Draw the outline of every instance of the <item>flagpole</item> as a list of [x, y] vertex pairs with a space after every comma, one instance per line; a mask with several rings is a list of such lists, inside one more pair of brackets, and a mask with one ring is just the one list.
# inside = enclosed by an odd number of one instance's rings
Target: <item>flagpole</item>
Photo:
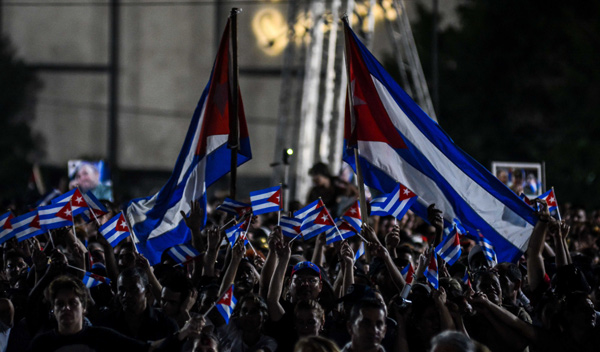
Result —
[[75, 224], [75, 218], [73, 215], [72, 198], [72, 196], [69, 200], [69, 206], [71, 211], [71, 215], [72, 227], [74, 237], [77, 239]]
[[88, 208], [92, 214], [98, 226], [100, 227], [101, 225], [99, 222], [99, 221], [92, 207], [89, 205], [87, 201], [86, 202], [87, 206], [88, 204]]
[[300, 233], [297, 235], [288, 242], [288, 246], [290, 244], [299, 237], [303, 235]]
[[237, 155], [239, 148], [239, 120], [238, 81], [239, 70], [238, 65], [237, 32], [237, 15], [241, 10], [237, 8], [232, 8], [230, 14], [231, 23], [230, 34], [230, 44], [231, 48], [230, 55], [231, 63], [229, 67], [231, 75], [230, 95], [231, 99], [229, 102], [230, 106], [229, 115], [229, 129], [228, 148], [231, 149], [231, 165], [230, 170], [231, 174], [230, 185], [230, 197], [235, 200], [236, 196], [237, 161]]
[[[359, 197], [361, 213], [361, 217], [363, 217], [363, 222], [368, 224], [368, 214], [367, 210], [364, 183], [362, 172], [359, 160], [359, 156], [358, 145], [354, 150], [355, 162], [356, 168], [357, 182], [359, 190]], [[348, 99], [351, 105], [348, 109], [350, 113], [352, 121], [356, 121], [354, 110], [353, 96], [350, 87], [351, 81], [351, 77], [349, 69], [350, 59], [347, 54], [347, 50], [345, 50], [346, 67], [346, 71], [348, 79], [347, 89]], [[346, 24], [349, 27], [348, 17], [347, 15], [344, 15], [342, 19]], [[347, 39], [347, 34], [345, 34], [345, 39]], [[347, 41], [346, 44], [347, 47]]]
[[129, 220], [123, 210], [121, 210], [121, 214], [122, 214], [125, 220], [127, 225], [130, 232], [133, 237], [132, 239], [134, 250], [135, 252], [139, 254], [139, 252], [135, 243], [136, 239], [137, 241], [137, 236], [136, 236], [132, 227], [129, 222]]
[[558, 203], [556, 197], [556, 193], [554, 191], [554, 187], [551, 187], [552, 191], [552, 193], [554, 196], [555, 201], [557, 205], [556, 207], [557, 211], [558, 220], [561, 221], [562, 221], [559, 208]]
[[280, 205], [278, 213], [278, 220], [277, 224], [278, 228], [280, 226], [281, 214], [281, 210], [284, 204], [284, 194], [283, 190], [282, 183], [280, 183]]
[[52, 235], [50, 229], [47, 229], [47, 230], [51, 243], [53, 247], [53, 249], [56, 248], [55, 243], [54, 243]]

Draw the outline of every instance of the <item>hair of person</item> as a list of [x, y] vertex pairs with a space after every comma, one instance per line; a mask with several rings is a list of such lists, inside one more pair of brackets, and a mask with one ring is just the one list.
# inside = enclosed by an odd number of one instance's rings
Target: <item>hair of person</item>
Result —
[[243, 304], [248, 301], [252, 302], [257, 305], [264, 317], [268, 317], [268, 308], [265, 300], [261, 297], [253, 293], [248, 293], [239, 299], [234, 309], [233, 315], [239, 315], [239, 311], [240, 311]]
[[443, 277], [439, 279], [439, 285], [445, 289], [449, 299], [454, 299], [460, 297], [462, 297], [463, 293], [463, 289], [460, 282], [455, 278], [449, 277]]
[[193, 289], [193, 285], [190, 279], [186, 277], [183, 273], [179, 272], [174, 272], [170, 275], [167, 275], [161, 283], [162, 286], [167, 288], [170, 290], [181, 294], [181, 301], [187, 299], [191, 293]]
[[137, 267], [134, 267], [126, 269], [124, 271], [120, 273], [119, 278], [123, 279], [126, 278], [139, 278], [143, 286], [146, 287], [149, 285], [149, 281], [148, 277], [146, 273], [143, 269]]
[[25, 254], [20, 250], [18, 250], [13, 248], [4, 253], [4, 261], [5, 265], [10, 260], [17, 260], [20, 258], [26, 259], [24, 258], [26, 257]]
[[298, 311], [305, 310], [314, 310], [318, 313], [316, 314], [320, 317], [324, 317], [324, 310], [320, 304], [315, 300], [300, 300], [296, 305], [294, 309], [294, 311], [295, 315]]
[[383, 305], [381, 301], [375, 298], [367, 298], [359, 300], [356, 304], [354, 304], [351, 310], [350, 317], [350, 321], [353, 322], [358, 318], [361, 313], [361, 309], [377, 309], [381, 310], [385, 313], [387, 311], [385, 306]]
[[308, 336], [299, 340], [296, 344], [294, 348], [294, 352], [339, 352], [340, 350], [334, 341], [320, 336]]
[[48, 288], [48, 291], [51, 303], [53, 304], [59, 292], [65, 290], [72, 290], [79, 299], [84, 309], [87, 307], [88, 299], [88, 294], [87, 289], [83, 282], [72, 277], [63, 275], [54, 279], [50, 284]]
[[464, 334], [459, 332], [446, 330], [440, 333], [433, 337], [431, 341], [432, 352], [435, 346], [443, 345], [453, 351], [468, 352], [476, 352], [476, 346], [472, 340]]
[[522, 279], [522, 275], [520, 270], [518, 266], [514, 263], [500, 263], [496, 265], [504, 264], [508, 264], [506, 266], [506, 272], [505, 270], [506, 276], [512, 282], [521, 281]]

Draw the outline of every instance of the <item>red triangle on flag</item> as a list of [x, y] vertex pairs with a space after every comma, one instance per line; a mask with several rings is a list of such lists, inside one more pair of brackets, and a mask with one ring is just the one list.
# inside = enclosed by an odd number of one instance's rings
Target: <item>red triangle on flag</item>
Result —
[[219, 300], [217, 303], [218, 305], [223, 304], [221, 305], [226, 305], [230, 306], [231, 304], [231, 300], [233, 295], [233, 291], [231, 286]]
[[29, 227], [33, 227], [36, 228], [41, 229], [40, 223], [39, 220], [39, 214], [36, 214], [36, 215], [33, 219], [29, 225]]
[[315, 217], [314, 223], [318, 225], [331, 225], [331, 226], [335, 225], [335, 224], [329, 213], [326, 208], [326, 207], [323, 206], [320, 211], [320, 212], [316, 218]]
[[399, 200], [402, 201], [406, 199], [412, 198], [412, 197], [416, 196], [413, 192], [404, 186], [405, 185], [400, 184], [399, 196]]
[[69, 221], [73, 221], [72, 210], [71, 203], [66, 203], [66, 205], [57, 212], [56, 215], [58, 217]]
[[277, 204], [281, 205], [281, 188], [280, 188], [267, 199], [268, 202]]
[[3, 225], [3, 229], [12, 229], [12, 225], [10, 220], [14, 218], [14, 215], [11, 213], [10, 213], [7, 218], [4, 224]]
[[71, 198], [71, 204], [72, 204], [77, 207], [87, 207], [87, 203], [84, 198], [79, 189], [76, 189], [74, 193]]
[[116, 231], [125, 232], [129, 232], [129, 230], [125, 219], [123, 215], [124, 214], [121, 214], [116, 224], [115, 229]]

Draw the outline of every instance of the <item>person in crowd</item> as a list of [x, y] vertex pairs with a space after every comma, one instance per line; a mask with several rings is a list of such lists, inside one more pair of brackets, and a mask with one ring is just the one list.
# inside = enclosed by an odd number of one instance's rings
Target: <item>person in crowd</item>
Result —
[[372, 352], [381, 352], [385, 350], [381, 344], [386, 332], [386, 308], [378, 299], [365, 299], [358, 302], [352, 309], [347, 325], [351, 338], [350, 342], [343, 347], [342, 352], [351, 352], [355, 351]]

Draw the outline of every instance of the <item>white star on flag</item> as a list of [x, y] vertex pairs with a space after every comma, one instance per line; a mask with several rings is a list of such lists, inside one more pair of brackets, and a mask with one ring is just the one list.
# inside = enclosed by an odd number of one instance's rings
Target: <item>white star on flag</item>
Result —
[[66, 216], [70, 216], [71, 215], [71, 211], [67, 209], [66, 211], [65, 209], [65, 214]]
[[351, 214], [355, 214], [356, 213], [356, 209], [352, 208], [350, 211]]
[[407, 195], [411, 192], [409, 190], [405, 188], [403, 192], [406, 196]]
[[82, 197], [77, 197], [75, 201], [75, 203], [79, 204], [82, 203], [83, 199]]

